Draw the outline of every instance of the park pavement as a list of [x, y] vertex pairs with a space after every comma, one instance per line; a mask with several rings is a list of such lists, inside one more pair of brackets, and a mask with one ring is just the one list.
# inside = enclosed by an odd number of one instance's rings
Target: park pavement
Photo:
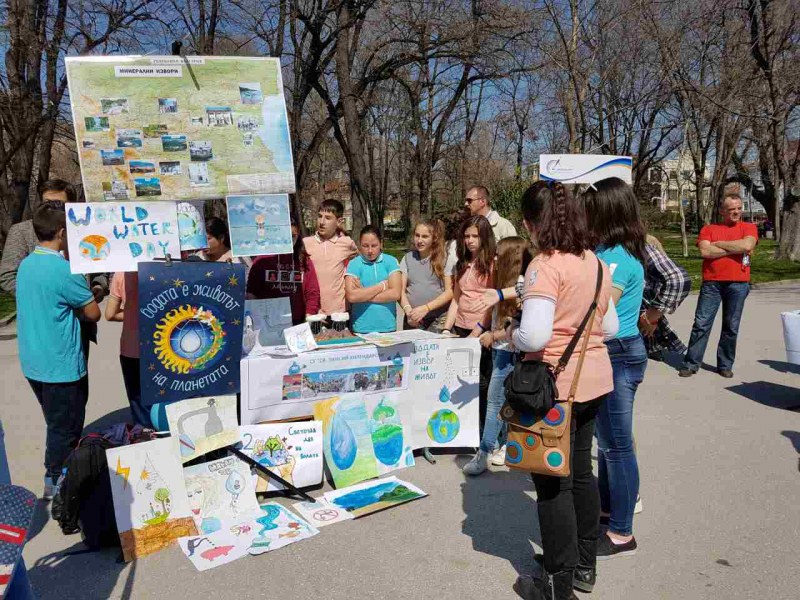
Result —
[[[634, 519], [639, 554], [601, 563], [595, 592], [587, 600], [800, 598], [800, 472], [800, 368], [786, 365], [779, 313], [798, 308], [800, 285], [753, 290], [745, 308], [734, 379], [727, 380], [706, 369], [690, 379], [680, 379], [671, 365], [651, 361], [637, 398], [635, 423], [644, 511]], [[388, 511], [324, 528], [319, 536], [259, 557], [249, 557], [204, 573], [197, 572], [176, 545], [131, 564], [117, 562], [118, 550], [72, 555], [64, 553], [83, 548], [78, 536], [63, 536], [40, 502], [37, 523], [24, 553], [35, 590], [40, 598], [189, 598], [197, 596], [233, 598], [288, 598], [302, 600], [382, 598], [491, 600], [517, 597], [510, 589], [518, 573], [530, 572], [539, 540], [535, 500], [531, 482], [524, 474], [498, 467], [478, 478], [465, 478], [460, 470], [468, 455], [441, 454], [434, 466], [419, 458], [416, 467], [394, 473], [427, 491], [428, 497]], [[39, 408], [18, 367], [15, 341], [0, 341], [0, 407], [14, 482], [41, 492], [44, 423]], [[117, 354], [119, 325], [102, 323], [99, 347], [92, 347], [90, 366], [91, 390], [86, 424], [93, 429], [128, 418]], [[670, 321], [687, 341], [696, 298], [691, 295]], [[713, 363], [714, 351], [710, 345], [706, 358]]]

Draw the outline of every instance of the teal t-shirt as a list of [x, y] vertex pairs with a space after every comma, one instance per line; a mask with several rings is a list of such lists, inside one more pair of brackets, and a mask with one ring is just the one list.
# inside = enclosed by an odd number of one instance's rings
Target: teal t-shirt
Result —
[[644, 285], [644, 266], [622, 246], [618, 245], [610, 248], [602, 247], [596, 251], [597, 256], [608, 265], [612, 279], [612, 286], [620, 290], [622, 294], [616, 308], [619, 320], [619, 330], [615, 338], [620, 339], [639, 335], [638, 320], [641, 308]]
[[[363, 303], [353, 303], [351, 307], [352, 317], [352, 328], [355, 333], [392, 332], [396, 331], [396, 302], [382, 303], [367, 302]], [[350, 261], [347, 270], [347, 276], [353, 276], [359, 279], [362, 287], [367, 288], [387, 280], [392, 273], [400, 270], [399, 263], [393, 256], [381, 253], [374, 262], [369, 262], [360, 255]]]
[[21, 262], [17, 274], [16, 296], [18, 349], [22, 370], [26, 378], [46, 383], [65, 383], [80, 380], [87, 372], [85, 358], [82, 350], [80, 324], [75, 311], [84, 307], [94, 299], [84, 276], [70, 273], [69, 263], [60, 253], [37, 245], [35, 250]]

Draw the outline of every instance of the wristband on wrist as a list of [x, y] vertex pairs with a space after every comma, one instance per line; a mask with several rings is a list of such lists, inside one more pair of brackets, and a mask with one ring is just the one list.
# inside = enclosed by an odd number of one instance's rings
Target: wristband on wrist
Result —
[[427, 312], [430, 312], [431, 310], [428, 304], [426, 303], [424, 306]]
[[497, 289], [496, 291], [501, 302], [505, 300], [504, 295], [502, 289]]
[[475, 324], [482, 332], [486, 332], [486, 328], [482, 325], [483, 324], [479, 322]]
[[407, 304], [402, 307], [404, 311], [405, 312], [409, 312], [412, 308], [413, 307], [409, 304]]

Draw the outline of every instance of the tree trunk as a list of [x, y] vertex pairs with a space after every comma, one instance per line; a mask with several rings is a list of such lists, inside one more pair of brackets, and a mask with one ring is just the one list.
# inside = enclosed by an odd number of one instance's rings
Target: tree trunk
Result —
[[791, 197], [784, 200], [784, 210], [781, 218], [782, 222], [782, 228], [780, 242], [776, 252], [776, 258], [796, 261], [800, 260], [800, 198], [796, 197]]

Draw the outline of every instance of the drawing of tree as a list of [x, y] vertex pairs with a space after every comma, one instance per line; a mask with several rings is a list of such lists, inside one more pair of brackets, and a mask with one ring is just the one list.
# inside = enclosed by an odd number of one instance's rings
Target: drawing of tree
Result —
[[168, 511], [166, 504], [169, 500], [170, 495], [170, 491], [166, 488], [158, 488], [155, 493], [154, 498], [157, 502], [161, 503], [163, 510], [162, 514], [167, 515]]

